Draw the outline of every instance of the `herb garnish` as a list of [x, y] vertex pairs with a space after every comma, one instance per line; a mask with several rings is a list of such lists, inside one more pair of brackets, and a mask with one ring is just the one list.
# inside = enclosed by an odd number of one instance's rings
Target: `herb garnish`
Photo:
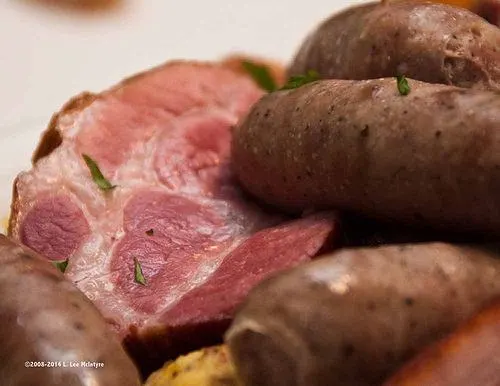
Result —
[[407, 80], [405, 76], [403, 75], [399, 75], [396, 77], [397, 83], [397, 87], [400, 94], [401, 95], [405, 96], [409, 94], [411, 90], [411, 89]]
[[289, 79], [286, 83], [281, 89], [282, 90], [296, 89], [306, 84], [316, 81], [320, 79], [319, 73], [317, 71], [313, 70], [309, 70], [305, 75], [293, 76], [289, 78]]
[[89, 169], [89, 170], [94, 181], [98, 186], [101, 190], [106, 191], [114, 189], [117, 185], [113, 185], [104, 177], [97, 164], [92, 158], [85, 154], [82, 154], [82, 156]]
[[276, 83], [268, 67], [264, 65], [260, 65], [249, 61], [243, 61], [242, 66], [259, 86], [266, 91], [271, 92], [276, 91], [277, 87]]
[[154, 230], [152, 229], [147, 230], [145, 233], [147, 234], [145, 235], [152, 236], [154, 235]]
[[68, 259], [64, 260], [54, 261], [52, 261], [53, 266], [63, 273], [65, 273], [66, 270], [68, 265]]
[[146, 280], [143, 274], [142, 267], [140, 263], [137, 258], [134, 257], [134, 278], [135, 282], [144, 286], [146, 285]]

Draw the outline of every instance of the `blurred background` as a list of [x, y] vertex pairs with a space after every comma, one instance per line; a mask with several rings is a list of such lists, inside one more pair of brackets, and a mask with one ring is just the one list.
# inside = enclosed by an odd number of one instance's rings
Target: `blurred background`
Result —
[[[47, 119], [71, 96], [84, 90], [97, 91], [109, 86], [126, 76], [174, 58], [216, 59], [232, 51], [248, 52], [285, 60], [290, 57], [306, 33], [320, 20], [351, 2], [347, 0], [318, 0], [307, 3], [293, 3], [288, 0], [254, 0], [249, 2], [220, 0], [203, 1], [191, 0], [176, 1], [162, 0], [0, 0], [0, 128], [34, 120]], [[82, 8], [81, 3], [90, 5]]]

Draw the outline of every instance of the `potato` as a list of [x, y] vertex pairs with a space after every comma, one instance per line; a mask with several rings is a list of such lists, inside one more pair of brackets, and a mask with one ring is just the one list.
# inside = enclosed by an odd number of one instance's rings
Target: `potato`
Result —
[[178, 358], [175, 361], [166, 363], [164, 367], [151, 375], [148, 379], [144, 386], [243, 386], [237, 381], [232, 362], [229, 357], [228, 351], [226, 345], [222, 345], [203, 349]]
[[368, 79], [393, 76], [402, 74], [412, 78], [433, 83], [451, 84], [463, 87], [473, 87], [500, 90], [500, 30], [480, 17], [464, 9], [436, 3], [407, 1], [383, 2], [371, 3], [353, 7], [335, 15], [321, 24], [303, 43], [289, 69], [289, 74], [294, 75], [302, 74], [311, 69], [318, 71], [322, 78], [349, 79]]
[[255, 104], [246, 119], [234, 130], [232, 152], [233, 168], [242, 184], [247, 190], [265, 202], [287, 210], [299, 212], [311, 208], [334, 208], [394, 222], [443, 230], [493, 235], [500, 235], [500, 95], [494, 92], [460, 88], [409, 80], [410, 94], [405, 96], [399, 94], [395, 79], [386, 78], [366, 81], [334, 80], [317, 81], [294, 90], [271, 93]]

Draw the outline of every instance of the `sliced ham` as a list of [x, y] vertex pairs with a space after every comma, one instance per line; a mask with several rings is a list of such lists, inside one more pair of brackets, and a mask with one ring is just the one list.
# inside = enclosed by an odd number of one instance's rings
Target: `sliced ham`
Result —
[[[316, 214], [295, 221], [267, 212], [245, 197], [236, 184], [229, 163], [231, 128], [263, 93], [248, 77], [220, 64], [173, 62], [127, 80], [115, 87], [98, 95], [84, 94], [71, 101], [54, 117], [35, 154], [33, 169], [20, 174], [16, 181], [10, 228], [11, 236], [52, 260], [69, 259], [66, 275], [91, 299], [128, 345], [138, 361], [157, 361], [220, 338], [235, 309], [251, 287], [274, 272], [296, 265], [315, 256], [327, 247], [336, 230], [336, 219], [332, 213]], [[94, 159], [105, 177], [117, 187], [108, 191], [101, 190], [93, 179], [83, 158], [83, 153]], [[145, 283], [137, 279], [137, 269], [142, 270]]]

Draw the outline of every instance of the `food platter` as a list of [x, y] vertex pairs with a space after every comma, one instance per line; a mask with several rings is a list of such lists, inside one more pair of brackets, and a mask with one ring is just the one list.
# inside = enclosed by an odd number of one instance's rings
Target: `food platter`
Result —
[[[107, 24], [57, 8], [57, 0], [29, 0], [20, 23], [7, 16], [13, 29], [21, 26], [21, 49], [11, 49], [1, 75], [12, 94], [1, 93], [0, 123], [2, 167], [0, 180], [7, 188], [0, 197], [2, 232], [0, 236], [0, 286], [2, 290], [0, 343], [12, 351], [0, 365], [0, 384], [7, 386], [63, 385], [78, 377], [98, 386], [261, 385], [277, 386], [368, 385], [398, 386], [414, 380], [416, 384], [457, 385], [500, 381], [499, 352], [500, 278], [499, 237], [500, 121], [500, 0], [479, 0], [460, 7], [437, 1], [408, 0], [329, 5], [306, 16], [295, 10], [278, 34], [244, 23], [259, 19], [264, 3], [246, 13], [227, 5], [213, 10], [210, 26], [229, 20], [219, 31], [178, 19], [172, 24], [158, 22], [158, 16], [173, 10], [153, 2], [142, 8], [124, 2], [121, 16], [112, 13]], [[206, 43], [200, 51], [175, 36], [198, 37]], [[168, 45], [169, 55], [153, 60], [143, 53]], [[136, 53], [119, 38], [146, 41]], [[275, 21], [281, 9], [268, 9], [261, 22]], [[193, 15], [188, 1], [174, 11]], [[22, 11], [18, 3], [7, 9], [11, 17]], [[47, 51], [39, 49], [47, 35], [51, 42]], [[287, 33], [286, 43], [277, 48], [281, 33]], [[139, 26], [123, 33], [122, 24]], [[27, 38], [26, 21], [35, 25]], [[139, 19], [145, 9], [153, 19]], [[32, 87], [15, 87], [33, 79]], [[32, 44], [40, 32], [40, 46]]]

